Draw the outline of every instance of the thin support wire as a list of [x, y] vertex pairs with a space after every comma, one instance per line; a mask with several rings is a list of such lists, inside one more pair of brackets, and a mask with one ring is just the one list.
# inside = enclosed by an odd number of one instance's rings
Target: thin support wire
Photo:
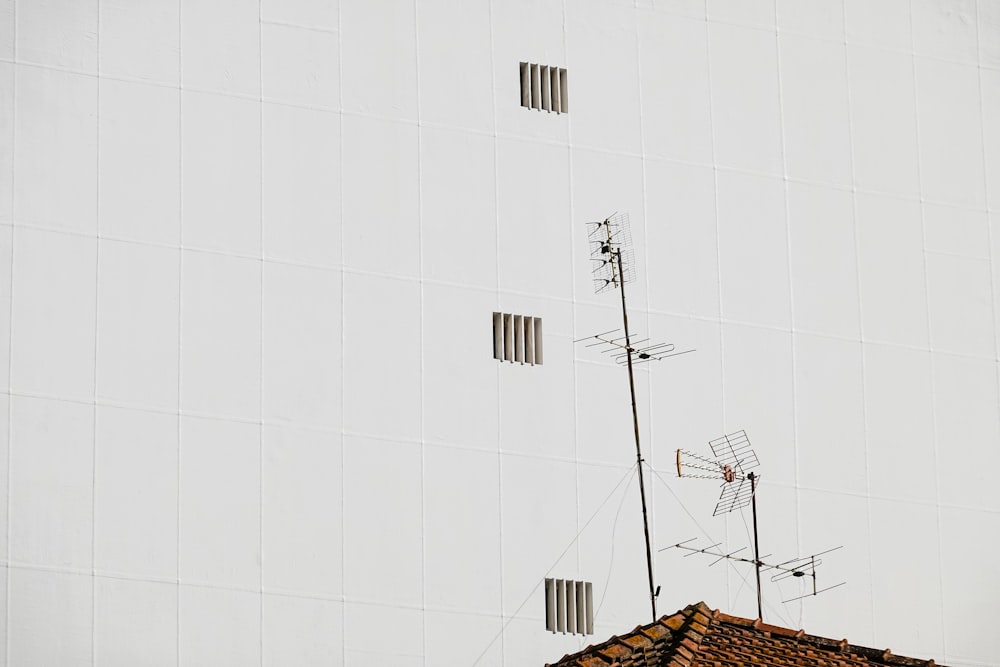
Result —
[[[598, 616], [603, 605], [608, 591], [613, 570], [613, 563], [616, 540], [615, 537], [621, 512], [628, 497], [627, 491], [622, 495], [612, 528], [611, 543], [611, 550], [609, 558], [608, 572], [601, 598], [594, 613], [595, 618]], [[634, 476], [637, 469], [634, 465], [633, 473], [626, 484], [626, 489]]]
[[627, 479], [631, 481], [631, 477], [635, 472], [637, 467], [634, 463], [616, 484], [608, 495], [600, 504], [594, 512], [552, 564], [545, 573], [511, 615], [503, 624], [500, 630], [490, 641], [472, 664], [473, 667], [479, 663], [493, 645], [503, 634], [509, 625], [513, 621], [549, 575], [569, 551], [611, 498]]

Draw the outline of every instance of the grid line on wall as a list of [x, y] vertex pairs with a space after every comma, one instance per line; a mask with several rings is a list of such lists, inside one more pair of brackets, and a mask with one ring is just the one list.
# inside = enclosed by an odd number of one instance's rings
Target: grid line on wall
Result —
[[[9, 283], [7, 349], [7, 376], [6, 380], [7, 402], [7, 423], [6, 427], [7, 447], [6, 455], [5, 520], [5, 545], [3, 574], [4, 582], [4, 610], [2, 619], [4, 638], [3, 657], [5, 665], [10, 665], [10, 639], [11, 575], [9, 566], [11, 551], [11, 492], [12, 486], [11, 453], [13, 441], [13, 401], [10, 395], [10, 372], [13, 361], [13, 313], [14, 291], [14, 264], [16, 241], [16, 231], [13, 217], [17, 195], [15, 186], [15, 169], [12, 167], [10, 178], [10, 220], [11, 224], [10, 239]], [[13, 2], [11, 15], [12, 23], [13, 57], [15, 64], [11, 69], [11, 165], [15, 164], [17, 130], [17, 78], [18, 74], [17, 59], [17, 14], [18, 2]]]
[[[943, 533], [941, 519], [940, 502], [941, 498], [939, 469], [938, 464], [941, 458], [939, 449], [938, 398], [934, 337], [930, 298], [930, 281], [927, 258], [927, 227], [924, 202], [924, 174], [920, 159], [921, 151], [921, 130], [919, 96], [916, 55], [912, 52], [908, 54], [912, 79], [914, 130], [914, 139], [917, 153], [916, 166], [919, 203], [919, 214], [923, 279], [923, 300], [927, 339], [927, 363], [930, 387], [930, 418], [932, 442], [933, 466], [934, 511], [936, 534], [938, 602], [943, 609], [945, 594], [941, 547]], [[940, 617], [940, 635], [943, 651], [947, 653], [947, 642], [944, 613]], [[911, 49], [913, 45], [913, 11], [911, 6], [908, 12], [908, 26]]]

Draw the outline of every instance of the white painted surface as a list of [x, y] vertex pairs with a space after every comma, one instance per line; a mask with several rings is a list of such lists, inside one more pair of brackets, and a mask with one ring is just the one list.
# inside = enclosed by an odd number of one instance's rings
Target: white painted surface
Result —
[[[798, 587], [764, 581], [767, 621], [952, 665], [1000, 664], [1000, 644], [987, 621], [1000, 616], [1000, 497], [993, 479], [1000, 460], [1000, 270], [1000, 10], [992, 0], [516, 2], [264, 0], [260, 3], [0, 0], [0, 665], [471, 665], [539, 665], [649, 619], [624, 371], [572, 340], [617, 326], [618, 294], [593, 295], [584, 223], [621, 210], [631, 214], [638, 280], [627, 287], [634, 330], [697, 352], [641, 369], [636, 376], [655, 548], [698, 536], [734, 549], [747, 545], [746, 517], [710, 518], [717, 489], [673, 476], [673, 451], [745, 427], [761, 456], [761, 548], [781, 559], [843, 544], [825, 563], [821, 583], [849, 583], [819, 599], [782, 605]], [[696, 601], [747, 617], [756, 611], [746, 572], [655, 552], [663, 614]], [[593, 638], [545, 633], [541, 584], [544, 576], [593, 582], [597, 612]], [[545, 365], [499, 364], [489, 352], [493, 311], [543, 318]], [[518, 62], [568, 68], [571, 112], [559, 115], [520, 107]]]

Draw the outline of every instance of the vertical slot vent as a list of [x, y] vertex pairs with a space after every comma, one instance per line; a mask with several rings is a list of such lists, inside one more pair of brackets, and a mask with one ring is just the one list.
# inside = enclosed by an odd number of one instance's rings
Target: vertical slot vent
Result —
[[535, 64], [531, 64], [531, 109], [540, 109], [540, 76], [539, 65]]
[[503, 314], [504, 332], [504, 361], [513, 361], [513, 341], [514, 335], [513, 318], [513, 314]]
[[547, 66], [541, 66], [540, 69], [541, 91], [541, 108], [547, 111], [552, 111], [552, 103], [550, 87], [550, 68]]
[[503, 339], [503, 314], [498, 312], [493, 312], [493, 358], [499, 360], [503, 361], [503, 350], [504, 346]]
[[530, 108], [531, 104], [531, 93], [530, 70], [530, 64], [522, 61], [520, 64], [520, 82], [521, 106]]
[[556, 597], [557, 617], [557, 630], [562, 633], [566, 633], [566, 581], [561, 579], [556, 581], [556, 587], [557, 593]]
[[546, 629], [551, 632], [556, 632], [556, 601], [555, 580], [550, 578], [545, 578], [545, 595], [546, 605], [545, 609]]
[[524, 319], [524, 362], [530, 364], [535, 364], [534, 345], [534, 322], [536, 318], [527, 316], [522, 319]]
[[534, 365], [542, 365], [543, 361], [542, 348], [542, 322], [541, 318], [535, 317], [533, 322], [534, 336]]
[[514, 315], [514, 361], [520, 363], [524, 364], [524, 330], [523, 323], [524, 317], [520, 315]]
[[585, 635], [593, 635], [593, 588], [591, 582], [545, 578], [545, 613], [546, 631]]
[[542, 343], [541, 318], [537, 317], [497, 312], [493, 312], [493, 358], [500, 361], [506, 361], [539, 366], [542, 362]]
[[552, 110], [559, 114], [562, 111], [561, 102], [559, 68], [553, 67], [549, 69], [552, 106]]
[[559, 73], [560, 105], [562, 113], [568, 113], [569, 109], [568, 100], [568, 76], [566, 68], [560, 68]]
[[520, 102], [522, 107], [532, 109], [543, 110], [547, 112], [568, 113], [568, 91], [567, 70], [560, 67], [523, 62], [519, 62]]
[[567, 632], [572, 634], [576, 633], [577, 619], [575, 588], [573, 581], [566, 581], [566, 593], [567, 601], [566, 605], [567, 613]]

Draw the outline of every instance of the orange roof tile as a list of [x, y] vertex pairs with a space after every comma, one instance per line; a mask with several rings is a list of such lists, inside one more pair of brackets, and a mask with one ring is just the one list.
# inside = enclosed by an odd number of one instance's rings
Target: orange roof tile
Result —
[[793, 630], [713, 611], [701, 602], [645, 626], [639, 626], [630, 633], [613, 637], [602, 644], [591, 646], [576, 654], [568, 655], [546, 667], [740, 667], [750, 665], [782, 667], [942, 667], [931, 660], [921, 660], [894, 655], [889, 649], [875, 649], [851, 645], [845, 640], [834, 640], [807, 634], [801, 630]]

